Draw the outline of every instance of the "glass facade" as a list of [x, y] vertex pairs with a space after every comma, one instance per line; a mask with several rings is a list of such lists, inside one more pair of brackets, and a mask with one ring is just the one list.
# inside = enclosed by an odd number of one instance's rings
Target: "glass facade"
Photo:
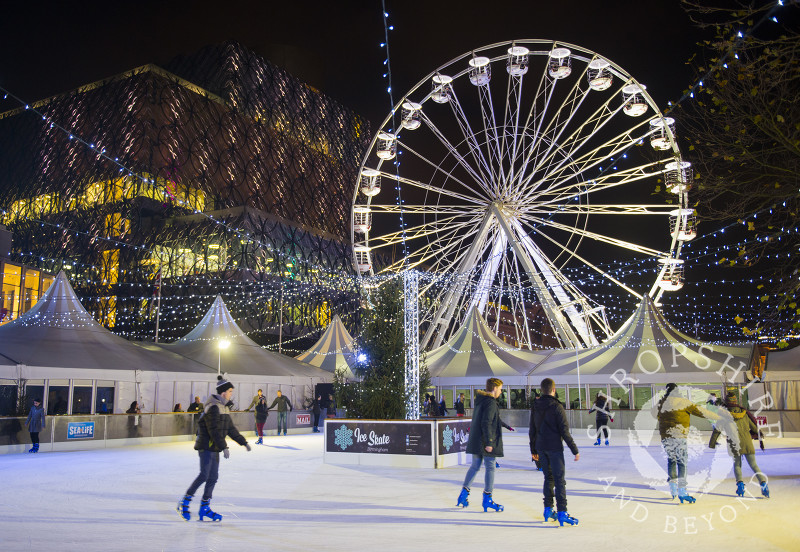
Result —
[[74, 385], [72, 397], [72, 414], [90, 414], [92, 405], [92, 387], [83, 385]]
[[32, 268], [8, 262], [2, 262], [2, 272], [0, 276], [0, 280], [2, 287], [2, 303], [0, 307], [0, 325], [4, 324], [17, 318], [32, 308], [41, 296], [47, 290], [54, 280], [53, 276]]
[[63, 415], [68, 413], [69, 385], [55, 385], [51, 384], [48, 391], [47, 408], [47, 415]]
[[109, 414], [113, 413], [114, 405], [115, 389], [112, 382], [108, 385], [109, 382], [98, 382], [95, 403], [95, 414]]

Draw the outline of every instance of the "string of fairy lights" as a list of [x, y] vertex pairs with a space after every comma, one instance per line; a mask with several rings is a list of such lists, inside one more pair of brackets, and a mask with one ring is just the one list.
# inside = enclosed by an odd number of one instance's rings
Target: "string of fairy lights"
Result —
[[[98, 160], [102, 160], [117, 168], [119, 173], [139, 180], [147, 186], [167, 194], [173, 202], [194, 214], [203, 216], [233, 238], [252, 240], [256, 246], [270, 248], [251, 232], [232, 226], [227, 220], [199, 210], [159, 185], [157, 181], [128, 167], [104, 147], [78, 134], [0, 86], [0, 93], [18, 103], [24, 111], [29, 111], [42, 118], [42, 124], [62, 132], [65, 136], [95, 153]], [[725, 238], [725, 231], [746, 225], [747, 219], [758, 217], [757, 212], [684, 244], [685, 261], [695, 268], [714, 269], [720, 266], [719, 256], [728, 252], [734, 252], [754, 243], [762, 243], [769, 237], [761, 236], [721, 244], [711, 243], [714, 238]], [[315, 293], [315, 287], [337, 290], [363, 285], [360, 275], [348, 270], [334, 270], [330, 266], [277, 249], [272, 252], [282, 261], [302, 265], [305, 270], [319, 272], [316, 282], [303, 291], [296, 289], [283, 290], [294, 299], [303, 300]], [[701, 314], [700, 309], [710, 297], [702, 293], [698, 295], [682, 294], [680, 308], [671, 308], [670, 317], [674, 319], [677, 327], [685, 331], [700, 322], [707, 326], [716, 325], [715, 334], [741, 340], [741, 329], [723, 323], [717, 313]], [[227, 294], [227, 301], [246, 303], [254, 297], [261, 299], [271, 297], [275, 290], [274, 282], [247, 282], [248, 291], [242, 290], [242, 282], [229, 282], [193, 275], [195, 282], [204, 281], [215, 286]], [[658, 269], [649, 257], [624, 261], [616, 260], [598, 264], [606, 273], [621, 280], [654, 274]], [[626, 319], [636, 301], [631, 296], [627, 302], [619, 301], [619, 294], [603, 293], [599, 290], [588, 292], [594, 299], [605, 305], [612, 319]], [[27, 220], [86, 237], [102, 240], [117, 248], [126, 248], [154, 254], [147, 246], [78, 231], [61, 224], [33, 218], [22, 214]], [[729, 51], [706, 73], [705, 78], [732, 56], [737, 57], [736, 49], [746, 37], [766, 21], [777, 21], [776, 11], [784, 4], [780, 0], [749, 30], [738, 31]], [[775, 283], [768, 275], [713, 280], [706, 278], [694, 281], [686, 280], [686, 286], [699, 289], [713, 281], [715, 286], [765, 285]], [[385, 53], [386, 80], [394, 127], [395, 106], [392, 86], [389, 32], [394, 30], [383, 2], [384, 41], [380, 45]], [[589, 273], [586, 268], [565, 267], [562, 272], [575, 284], [588, 289], [601, 288], [608, 283], [602, 275]], [[153, 282], [118, 282], [116, 292], [119, 296], [129, 289], [127, 297], [143, 302], [152, 300]], [[728, 310], [752, 311], [752, 303], [760, 298], [759, 293], [715, 295], [720, 302], [724, 301]], [[180, 303], [168, 307], [174, 315], [183, 316], [184, 322], [175, 329], [191, 329], [191, 320], [197, 320], [198, 306]], [[439, 285], [451, 285], [463, 279], [470, 283], [473, 274], [419, 274], [421, 281], [435, 282]], [[31, 251], [14, 253], [19, 259], [32, 258], [60, 269], [77, 262], [63, 259], [47, 259]], [[671, 112], [682, 102], [691, 100], [704, 83], [702, 76], [675, 102], [670, 102], [665, 114]], [[403, 202], [398, 178], [396, 202], [399, 208], [404, 256], [408, 257], [403, 216]], [[186, 291], [195, 284], [162, 281], [160, 285], [163, 290]], [[794, 253], [765, 253], [764, 259], [785, 259]], [[91, 302], [108, 300], [108, 295], [87, 295], [81, 300]], [[342, 308], [358, 308], [359, 298], [353, 298], [338, 306]], [[371, 283], [377, 285], [398, 275], [383, 275], [372, 278]], [[800, 233], [800, 224], [780, 229], [783, 234]], [[211, 301], [217, 294], [192, 294], [191, 298]], [[83, 264], [83, 268], [100, 273], [102, 267]], [[514, 340], [516, 336], [504, 334], [500, 329], [498, 337]], [[129, 334], [125, 337], [140, 339], [150, 336]], [[296, 342], [308, 336], [298, 336], [283, 343]], [[122, 313], [118, 316], [138, 316], [140, 313]], [[481, 271], [491, 259], [473, 270]], [[141, 275], [146, 276], [149, 272], [141, 268]], [[95, 285], [106, 282], [88, 280]], [[610, 166], [601, 171], [617, 169]], [[533, 293], [533, 288], [522, 291]]]

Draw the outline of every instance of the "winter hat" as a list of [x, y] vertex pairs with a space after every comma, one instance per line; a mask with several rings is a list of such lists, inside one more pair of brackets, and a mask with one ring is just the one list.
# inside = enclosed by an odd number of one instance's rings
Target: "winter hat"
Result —
[[727, 401], [733, 403], [738, 402], [736, 393], [732, 391], [729, 391], [726, 396]]
[[216, 388], [218, 395], [230, 389], [234, 388], [233, 384], [225, 380], [221, 375], [217, 377], [218, 381]]

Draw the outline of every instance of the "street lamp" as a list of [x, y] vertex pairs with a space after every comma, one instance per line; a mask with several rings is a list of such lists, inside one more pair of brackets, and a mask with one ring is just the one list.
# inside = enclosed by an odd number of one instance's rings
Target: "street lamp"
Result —
[[229, 340], [224, 339], [218, 340], [218, 375], [221, 375], [221, 351], [227, 348], [230, 344]]

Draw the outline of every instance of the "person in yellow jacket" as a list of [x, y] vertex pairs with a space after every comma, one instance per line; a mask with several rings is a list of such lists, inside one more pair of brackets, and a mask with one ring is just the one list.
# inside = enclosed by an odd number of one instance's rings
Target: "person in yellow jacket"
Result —
[[688, 461], [688, 446], [687, 439], [691, 424], [691, 415], [714, 420], [720, 419], [717, 415], [674, 393], [678, 386], [670, 382], [666, 387], [666, 393], [657, 404], [657, 418], [662, 445], [667, 455], [667, 461], [668, 481], [673, 499], [677, 496], [681, 502], [695, 503], [695, 498], [688, 495], [686, 488], [686, 468]]

